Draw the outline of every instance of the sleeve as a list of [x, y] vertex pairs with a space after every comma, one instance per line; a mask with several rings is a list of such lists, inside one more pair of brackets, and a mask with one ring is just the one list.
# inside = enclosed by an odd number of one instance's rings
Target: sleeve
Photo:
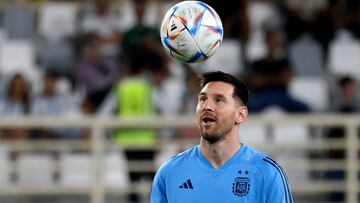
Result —
[[[115, 111], [116, 113], [117, 102], [116, 97], [115, 97], [113, 92], [109, 92], [111, 93], [107, 95], [104, 100], [100, 105], [97, 111], [97, 116], [101, 117], [105, 117], [114, 114]], [[113, 89], [112, 91], [114, 91]]]
[[155, 176], [152, 185], [150, 200], [150, 203], [166, 203], [168, 202], [166, 194], [165, 180], [164, 179], [162, 170], [159, 170]]
[[272, 202], [281, 203], [293, 203], [293, 200], [289, 183], [288, 179], [285, 173], [281, 167], [274, 161], [270, 159], [265, 158], [264, 161], [266, 161], [269, 165], [269, 170], [270, 175], [268, 176], [267, 177], [265, 182], [266, 184], [265, 194], [266, 198], [266, 203], [274, 203]]

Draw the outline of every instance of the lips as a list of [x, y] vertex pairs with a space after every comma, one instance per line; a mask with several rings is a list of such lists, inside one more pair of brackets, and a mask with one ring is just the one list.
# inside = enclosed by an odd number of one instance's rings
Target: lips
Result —
[[204, 124], [210, 124], [216, 122], [216, 117], [209, 115], [205, 115], [201, 116], [201, 119]]

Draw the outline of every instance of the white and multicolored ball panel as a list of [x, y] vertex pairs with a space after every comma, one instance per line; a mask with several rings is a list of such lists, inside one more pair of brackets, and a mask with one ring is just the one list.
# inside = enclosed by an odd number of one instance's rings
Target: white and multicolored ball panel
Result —
[[203, 2], [197, 1], [183, 1], [173, 6], [166, 14], [162, 22], [160, 33], [163, 46], [172, 57], [182, 62], [190, 63], [203, 61], [214, 55], [221, 45], [223, 37], [223, 27], [220, 18], [213, 8]]

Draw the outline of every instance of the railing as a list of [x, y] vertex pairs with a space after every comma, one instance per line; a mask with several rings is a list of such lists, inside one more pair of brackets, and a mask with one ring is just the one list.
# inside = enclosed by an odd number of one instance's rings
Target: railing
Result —
[[[309, 195], [316, 195], [325, 192], [345, 192], [345, 203], [353, 203], [358, 202], [359, 186], [359, 144], [358, 130], [360, 126], [360, 115], [350, 115], [326, 114], [316, 115], [311, 114], [307, 115], [289, 115], [278, 117], [271, 117], [251, 116], [244, 125], [264, 126], [268, 135], [272, 135], [264, 142], [254, 142], [255, 147], [270, 154], [292, 153], [316, 150], [340, 149], [345, 150], [345, 158], [341, 159], [313, 159], [309, 158], [303, 159], [289, 159], [283, 162], [280, 162], [287, 171], [299, 171], [307, 174], [311, 171], [340, 170], [344, 170], [346, 175], [343, 180], [314, 180], [304, 181], [290, 176], [292, 188], [295, 197], [299, 197]], [[122, 192], [115, 188], [109, 188], [104, 185], [104, 170], [102, 166], [105, 149], [112, 145], [105, 137], [104, 133], [106, 129], [120, 128], [122, 127], [131, 128], [173, 128], [196, 127], [196, 123], [193, 117], [169, 117], [135, 118], [99, 118], [95, 117], [73, 118], [39, 118], [29, 117], [27, 118], [0, 118], [0, 128], [50, 128], [54, 127], [75, 128], [86, 128], [91, 129], [91, 136], [90, 141], [35, 141], [1, 142], [0, 147], [6, 146], [13, 149], [20, 148], [26, 148], [30, 149], [39, 147], [43, 149], [62, 150], [74, 148], [89, 148], [92, 156], [92, 182], [90, 187], [76, 189], [58, 186], [41, 188], [26, 188], [19, 186], [0, 187], [0, 194], [12, 195], [41, 194], [57, 195], [66, 194], [89, 194], [91, 203], [104, 203], [106, 194], [117, 194]], [[302, 143], [276, 143], [274, 137], [273, 130], [278, 125], [301, 125], [310, 128], [323, 129], [334, 126], [340, 126], [345, 129], [345, 134], [343, 138], [337, 139], [326, 139], [321, 132], [319, 138], [312, 137], [309, 141]], [[125, 194], [132, 191], [137, 191], [148, 197], [150, 188], [149, 183], [134, 185], [121, 191]], [[139, 168], [157, 169], [150, 163], [143, 163], [139, 162], [129, 166], [131, 171]], [[172, 142], [178, 144], [179, 149], [185, 148], [175, 140], [167, 140], [167, 142]], [[242, 136], [250, 136], [252, 135], [240, 135]], [[162, 148], [164, 145], [156, 147]]]

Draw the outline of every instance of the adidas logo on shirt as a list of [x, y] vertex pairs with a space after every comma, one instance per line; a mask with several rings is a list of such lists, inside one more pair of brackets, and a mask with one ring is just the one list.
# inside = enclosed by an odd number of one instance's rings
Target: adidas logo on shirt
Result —
[[189, 179], [181, 185], [180, 184], [179, 188], [186, 189], [193, 189], [193, 187], [192, 183], [190, 179]]

